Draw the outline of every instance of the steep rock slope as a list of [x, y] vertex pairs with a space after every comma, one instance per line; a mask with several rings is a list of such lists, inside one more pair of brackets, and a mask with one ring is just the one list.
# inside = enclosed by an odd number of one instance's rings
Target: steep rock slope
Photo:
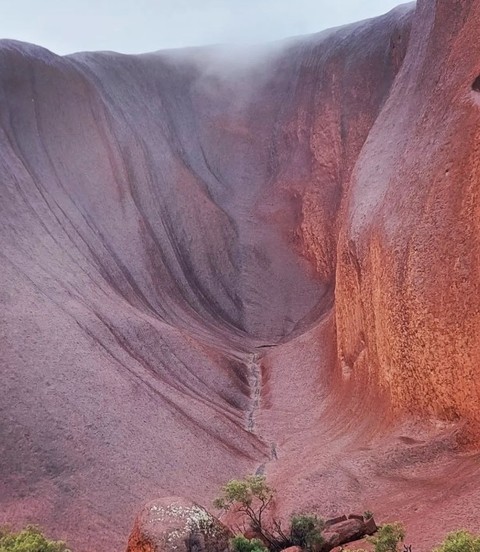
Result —
[[[0, 520], [39, 522], [80, 550], [118, 550], [124, 543], [133, 518], [148, 499], [179, 494], [207, 505], [221, 483], [233, 476], [266, 469], [285, 498], [277, 506], [282, 513], [307, 504], [329, 514], [349, 504], [382, 508], [384, 515], [410, 514], [404, 500], [415, 500], [423, 516], [432, 500], [449, 493], [451, 512], [467, 494], [452, 489], [445, 470], [458, 472], [473, 505], [478, 499], [475, 462], [457, 455], [449, 427], [410, 426], [394, 421], [394, 406], [474, 419], [474, 393], [464, 383], [475, 365], [463, 363], [456, 386], [469, 400], [450, 399], [446, 383], [461, 358], [445, 338], [438, 379], [434, 377], [429, 352], [440, 333], [428, 333], [455, 312], [464, 355], [475, 355], [468, 328], [474, 319], [477, 278], [464, 279], [476, 237], [470, 204], [475, 193], [467, 185], [460, 201], [452, 175], [475, 166], [475, 94], [470, 92], [475, 70], [470, 34], [477, 18], [473, 1], [446, 8], [432, 1], [419, 4], [409, 44], [414, 5], [407, 5], [379, 18], [265, 48], [226, 53], [215, 47], [132, 56], [90, 52], [62, 58], [38, 47], [9, 41], [0, 42], [0, 255], [1, 341]], [[433, 253], [450, 239], [459, 265], [442, 265], [443, 296], [426, 271], [433, 257], [410, 249], [413, 270], [397, 274], [413, 231]], [[443, 155], [448, 157], [452, 180], [441, 180], [443, 210], [422, 211], [432, 170], [442, 171]], [[445, 526], [446, 506], [427, 522], [427, 540]], [[463, 140], [454, 152], [437, 147], [456, 134]], [[472, 317], [459, 318], [462, 301], [467, 301]], [[434, 73], [447, 59], [453, 70], [441, 69], [445, 84]], [[468, 295], [450, 289], [453, 281], [467, 287]], [[419, 328], [427, 311], [435, 327]], [[448, 233], [448, 222], [458, 225], [458, 233]], [[455, 252], [457, 240], [468, 252]]]
[[407, 56], [385, 106], [371, 131], [356, 166], [339, 243], [336, 302], [339, 354], [346, 370], [361, 380], [360, 386], [372, 380], [388, 392], [395, 406], [446, 420], [463, 420], [469, 424], [464, 436], [476, 439], [480, 420], [478, 379], [475, 375], [478, 363], [479, 284], [478, 213], [477, 187], [478, 171], [479, 93], [473, 89], [480, 70], [477, 52], [470, 39], [479, 22], [480, 8], [476, 2], [422, 2], [418, 7]]

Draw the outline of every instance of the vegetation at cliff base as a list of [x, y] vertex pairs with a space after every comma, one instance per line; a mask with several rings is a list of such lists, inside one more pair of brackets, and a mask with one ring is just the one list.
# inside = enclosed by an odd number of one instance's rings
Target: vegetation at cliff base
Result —
[[214, 506], [219, 509], [226, 511], [233, 511], [239, 513], [247, 519], [251, 529], [255, 532], [274, 550], [280, 550], [290, 545], [290, 539], [283, 532], [280, 523], [274, 520], [267, 524], [264, 518], [266, 513], [270, 507], [276, 492], [273, 488], [268, 485], [264, 476], [252, 475], [254, 476], [248, 476], [241, 480], [230, 480], [222, 489], [222, 494], [214, 502]]
[[458, 531], [449, 533], [441, 545], [434, 550], [434, 552], [480, 552], [480, 536], [476, 536], [465, 530], [460, 530]]
[[248, 539], [240, 535], [233, 539], [232, 544], [234, 552], [261, 552], [267, 549], [263, 543], [268, 543], [268, 548], [275, 550], [281, 550], [292, 545], [300, 546], [307, 552], [320, 548], [323, 541], [321, 533], [325, 523], [315, 515], [307, 514], [296, 514], [291, 518], [290, 527], [284, 531], [280, 522], [272, 516], [266, 515], [272, 505], [276, 492], [273, 488], [268, 485], [265, 476], [248, 476], [242, 480], [232, 480], [223, 487], [221, 496], [214, 501], [214, 506], [219, 509], [240, 513], [248, 520], [250, 527], [262, 540], [254, 539]]
[[405, 530], [402, 524], [397, 522], [380, 526], [376, 534], [369, 539], [374, 545], [375, 549], [375, 552], [397, 552], [398, 546], [405, 538]]
[[236, 535], [230, 542], [233, 552], [268, 552], [268, 550], [259, 539], [249, 539], [242, 535]]
[[242, 480], [230, 480], [222, 489], [222, 495], [214, 501], [214, 506], [219, 509], [227, 510], [234, 510], [243, 514], [248, 518], [253, 529], [264, 530], [263, 515], [270, 505], [275, 494], [275, 490], [268, 485], [264, 476], [248, 476]]
[[291, 517], [290, 537], [293, 545], [299, 546], [308, 552], [320, 548], [324, 540], [321, 533], [324, 528], [324, 521], [316, 515], [296, 514]]
[[[230, 542], [232, 552], [278, 552], [290, 546], [298, 546], [303, 552], [327, 552], [336, 546], [333, 542], [328, 540], [328, 531], [330, 527], [346, 522], [352, 518], [367, 521], [373, 520], [373, 512], [365, 511], [362, 516], [351, 516], [325, 522], [315, 514], [305, 513], [292, 515], [288, 528], [284, 531], [279, 521], [275, 519], [271, 512], [276, 492], [267, 482], [265, 476], [254, 475], [240, 480], [232, 480], [223, 487], [220, 495], [214, 502], [215, 507], [228, 512], [241, 514], [249, 523], [249, 528], [244, 531], [250, 536], [254, 535], [259, 538], [248, 538], [244, 535], [238, 533]], [[405, 527], [399, 522], [382, 524], [371, 537], [367, 537], [368, 541], [373, 544], [375, 552], [399, 552], [400, 545], [405, 539]], [[465, 530], [448, 533], [442, 544], [432, 550], [432, 552], [480, 552], [480, 537], [472, 534]], [[404, 546], [404, 552], [412, 552], [412, 545]], [[360, 548], [353, 552], [367, 552]]]
[[67, 548], [65, 543], [61, 541], [52, 541], [47, 539], [42, 533], [38, 527], [34, 526], [29, 526], [18, 532], [14, 532], [6, 528], [0, 529], [0, 552], [70, 552]]

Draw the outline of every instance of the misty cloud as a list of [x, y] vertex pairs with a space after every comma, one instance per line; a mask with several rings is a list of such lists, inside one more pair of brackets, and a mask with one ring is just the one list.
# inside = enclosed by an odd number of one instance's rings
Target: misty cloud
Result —
[[300, 34], [306, 34], [384, 13], [398, 4], [397, 0], [338, 0], [334, 2], [322, 0], [196, 0], [86, 0], [0, 0], [0, 37], [17, 39], [42, 45], [60, 54], [86, 50], [111, 50], [127, 53], [147, 52], [162, 49], [216, 43], [263, 42]]

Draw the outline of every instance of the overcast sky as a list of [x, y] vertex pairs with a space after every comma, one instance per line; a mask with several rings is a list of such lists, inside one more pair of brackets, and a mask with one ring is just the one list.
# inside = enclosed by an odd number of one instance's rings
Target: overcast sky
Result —
[[385, 13], [400, 2], [396, 0], [0, 0], [0, 37], [20, 40], [42, 45], [59, 54], [88, 50], [111, 50], [127, 53], [139, 53], [169, 48], [223, 42], [262, 42], [295, 35], [312, 33], [327, 28]]

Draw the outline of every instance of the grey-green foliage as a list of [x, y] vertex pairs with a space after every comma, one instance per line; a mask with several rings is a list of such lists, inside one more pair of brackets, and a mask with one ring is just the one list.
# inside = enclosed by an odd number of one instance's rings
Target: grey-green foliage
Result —
[[264, 476], [248, 476], [242, 480], [230, 480], [222, 489], [222, 495], [214, 501], [215, 507], [222, 509], [228, 510], [233, 507], [237, 508], [255, 519], [261, 518], [261, 515], [270, 504], [275, 492], [267, 483]]
[[275, 491], [268, 485], [264, 476], [248, 476], [242, 480], [230, 480], [222, 489], [222, 495], [213, 502], [215, 507], [226, 511], [233, 510], [242, 513], [248, 517], [253, 528], [263, 534], [267, 533], [263, 524], [263, 515], [271, 504]]
[[268, 552], [267, 548], [263, 544], [259, 539], [249, 539], [242, 535], [237, 535], [230, 541], [233, 552]]
[[435, 552], [480, 552], [480, 536], [476, 536], [464, 530], [460, 530], [458, 531], [449, 533], [442, 544], [433, 551]]
[[292, 516], [291, 521], [290, 537], [292, 544], [298, 546], [307, 551], [313, 550], [319, 547], [324, 540], [321, 533], [324, 527], [324, 521], [315, 515], [305, 514], [297, 514]]
[[14, 532], [5, 528], [0, 530], [0, 552], [69, 552], [66, 547], [65, 543], [61, 541], [50, 541], [44, 536], [38, 527], [32, 526], [28, 526], [20, 532]]
[[[290, 542], [288, 536], [283, 533], [280, 522], [265, 515], [271, 507], [276, 491], [267, 484], [265, 476], [261, 475], [248, 476], [241, 480], [230, 480], [222, 489], [222, 494], [214, 502], [214, 506], [225, 511], [235, 511], [243, 514], [248, 518], [251, 528], [266, 542], [271, 550], [278, 551], [289, 546]], [[267, 517], [267, 522], [265, 523], [265, 517]]]
[[374, 544], [375, 552], [397, 552], [399, 543], [403, 541], [405, 537], [405, 531], [403, 525], [398, 522], [390, 524], [385, 524], [380, 527], [375, 535], [369, 539]]

